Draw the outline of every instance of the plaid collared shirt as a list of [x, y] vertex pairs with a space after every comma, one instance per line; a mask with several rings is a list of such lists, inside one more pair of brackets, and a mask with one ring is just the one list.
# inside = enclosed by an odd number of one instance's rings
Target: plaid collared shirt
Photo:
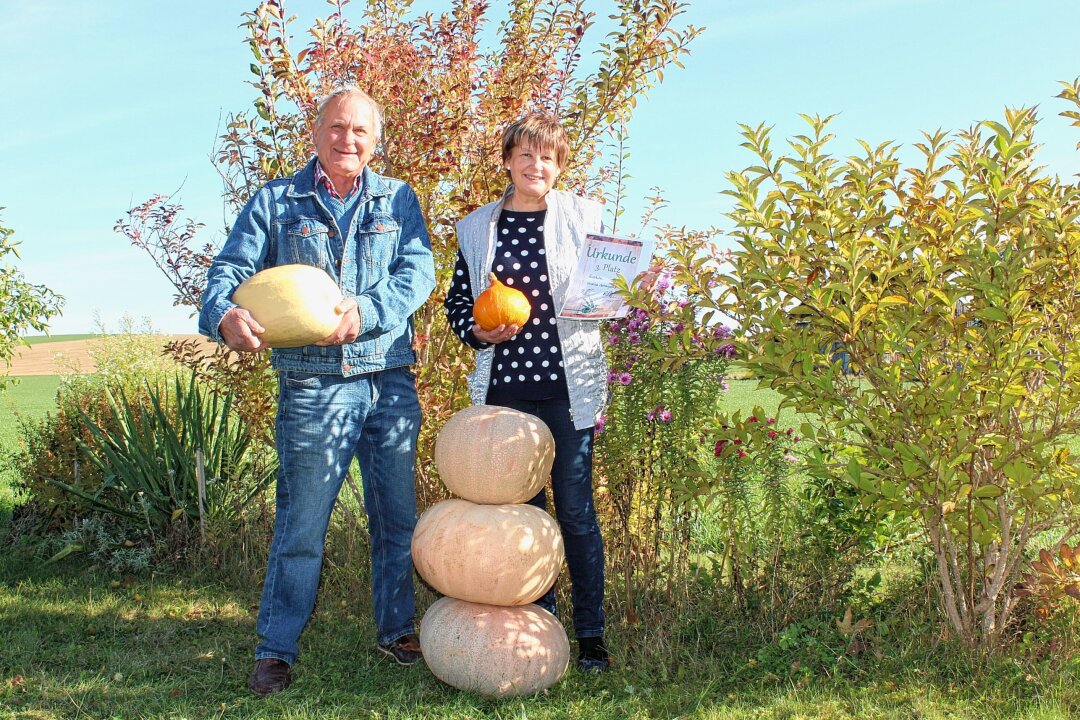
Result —
[[[315, 178], [317, 183], [321, 184], [325, 187], [332, 197], [340, 201], [344, 201], [335, 188], [333, 183], [321, 166], [321, 164], [316, 158], [315, 167]], [[359, 173], [355, 179], [352, 187], [346, 197], [359, 190], [362, 184], [363, 174]]]

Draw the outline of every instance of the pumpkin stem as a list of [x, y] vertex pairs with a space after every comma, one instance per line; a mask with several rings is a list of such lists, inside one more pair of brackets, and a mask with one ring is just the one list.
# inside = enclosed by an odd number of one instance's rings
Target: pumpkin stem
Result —
[[489, 282], [493, 285], [498, 284], [499, 282], [494, 272], [489, 272]]

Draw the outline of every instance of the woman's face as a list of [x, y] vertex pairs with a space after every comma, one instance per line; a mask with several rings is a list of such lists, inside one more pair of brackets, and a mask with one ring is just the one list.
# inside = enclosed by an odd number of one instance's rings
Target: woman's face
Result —
[[529, 146], [515, 146], [512, 150], [509, 158], [505, 163], [505, 168], [509, 171], [516, 194], [525, 199], [536, 201], [543, 199], [552, 188], [562, 170], [553, 151], [540, 149]]

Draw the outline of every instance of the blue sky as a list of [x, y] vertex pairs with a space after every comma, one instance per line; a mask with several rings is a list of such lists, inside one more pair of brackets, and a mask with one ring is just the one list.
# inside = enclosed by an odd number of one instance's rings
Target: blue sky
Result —
[[[125, 313], [172, 334], [196, 331], [186, 309], [172, 307], [172, 288], [148, 258], [111, 229], [128, 208], [152, 195], [176, 193], [190, 216], [205, 223], [202, 240], [220, 243], [227, 222], [220, 199], [221, 183], [209, 157], [225, 114], [249, 107], [253, 94], [246, 82], [251, 57], [240, 28], [241, 14], [258, 3], [229, 0], [178, 3], [149, 1], [0, 0], [0, 64], [4, 69], [0, 148], [6, 171], [0, 178], [0, 223], [15, 230], [22, 257], [16, 264], [32, 282], [45, 284], [68, 299], [63, 315], [52, 322], [53, 334], [94, 331], [96, 315], [112, 331]], [[847, 0], [691, 0], [687, 21], [708, 29], [694, 44], [684, 70], [671, 69], [664, 83], [640, 101], [631, 127], [629, 207], [622, 229], [636, 230], [637, 200], [659, 185], [671, 204], [660, 220], [698, 228], [722, 223], [724, 174], [752, 163], [739, 145], [738, 122], [775, 125], [775, 141], [804, 130], [798, 114], [840, 114], [832, 127], [840, 153], [855, 150], [854, 139], [915, 143], [924, 129], [961, 129], [980, 119], [1000, 119], [1004, 106], [1040, 105], [1042, 161], [1053, 172], [1070, 176], [1080, 171], [1079, 132], [1060, 117], [1059, 82], [1080, 76], [1080, 3], [1070, 0]], [[330, 7], [318, 0], [289, 0], [287, 8], [298, 16], [297, 33]], [[613, 6], [606, 0], [589, 0], [586, 5], [603, 17]], [[416, 2], [416, 9], [441, 9], [449, 2]], [[499, 1], [489, 17], [502, 19]]]

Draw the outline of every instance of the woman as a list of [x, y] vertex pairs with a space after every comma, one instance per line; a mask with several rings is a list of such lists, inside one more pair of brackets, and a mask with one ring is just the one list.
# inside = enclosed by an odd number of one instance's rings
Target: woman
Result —
[[[606, 363], [597, 322], [556, 318], [587, 232], [602, 231], [600, 204], [552, 187], [566, 164], [569, 146], [566, 133], [554, 117], [534, 113], [506, 128], [502, 140], [502, 160], [512, 182], [501, 199], [475, 210], [457, 224], [459, 252], [450, 290], [444, 304], [450, 326], [462, 341], [477, 351], [475, 372], [469, 377], [472, 402], [506, 406], [541, 418], [552, 431], [556, 450], [551, 476], [555, 513], [562, 533], [572, 585], [573, 623], [579, 646], [579, 670], [600, 673], [608, 668], [608, 653], [603, 641], [604, 551], [592, 493], [593, 427], [606, 399]], [[471, 310], [477, 296], [489, 286], [488, 273], [493, 272], [500, 281], [525, 293], [533, 311], [525, 326], [503, 325], [487, 332], [474, 323]], [[536, 603], [555, 613], [555, 593], [553, 587]], [[543, 490], [529, 503], [546, 510]]]

